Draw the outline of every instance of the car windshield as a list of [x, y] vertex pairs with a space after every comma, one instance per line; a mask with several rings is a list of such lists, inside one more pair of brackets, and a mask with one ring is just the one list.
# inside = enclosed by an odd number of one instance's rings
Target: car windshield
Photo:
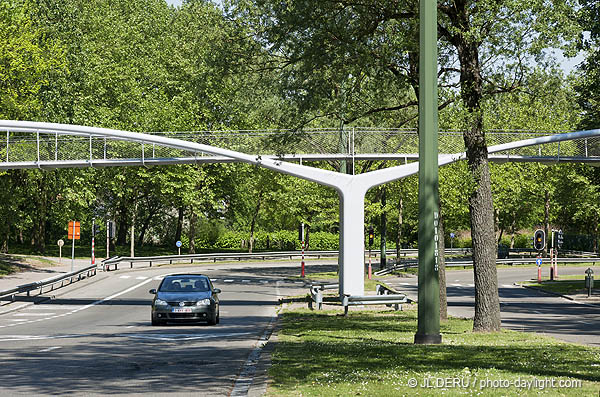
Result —
[[172, 277], [166, 278], [160, 286], [159, 291], [164, 292], [204, 292], [209, 291], [209, 287], [208, 280], [203, 277], [188, 277], [185, 276], [181, 277]]

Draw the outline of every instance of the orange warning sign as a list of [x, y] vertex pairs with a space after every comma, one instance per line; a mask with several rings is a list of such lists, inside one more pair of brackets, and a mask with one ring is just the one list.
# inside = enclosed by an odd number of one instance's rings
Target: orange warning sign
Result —
[[[76, 221], [75, 222], [71, 221], [69, 221], [68, 230], [68, 239], [80, 239], [80, 222]], [[75, 227], [73, 229], [73, 223], [75, 223]], [[73, 231], [74, 233], [74, 238], [73, 235]]]

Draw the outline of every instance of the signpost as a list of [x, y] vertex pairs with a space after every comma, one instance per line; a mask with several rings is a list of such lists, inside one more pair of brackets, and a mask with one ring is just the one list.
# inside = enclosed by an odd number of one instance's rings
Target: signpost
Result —
[[453, 240], [455, 237], [455, 233], [450, 233], [451, 243], [451, 249], [453, 249]]
[[68, 227], [68, 238], [73, 240], [72, 241], [72, 254], [71, 267], [71, 271], [74, 271], [74, 253], [75, 239], [79, 240], [80, 238], [80, 222], [76, 221], [70, 221]]
[[181, 241], [177, 241], [176, 244], [177, 249], [178, 247], [178, 255], [181, 255], [181, 249], [182, 243]]
[[372, 277], [372, 273], [371, 252], [372, 246], [374, 239], [374, 229], [371, 225], [368, 231], [369, 250], [368, 261], [368, 279], [370, 280]]
[[541, 274], [542, 258], [538, 256], [536, 260], [536, 263], [538, 267], [538, 283], [541, 283]]

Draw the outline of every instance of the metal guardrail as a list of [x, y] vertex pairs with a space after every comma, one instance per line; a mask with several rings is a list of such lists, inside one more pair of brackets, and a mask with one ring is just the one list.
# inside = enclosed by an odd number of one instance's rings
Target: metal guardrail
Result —
[[[419, 262], [416, 260], [408, 260], [373, 273], [377, 276], [384, 275], [396, 270], [400, 270], [408, 268], [417, 267]], [[510, 265], [535, 264], [537, 259], [538, 258], [509, 258], [505, 259], [496, 259], [496, 265]], [[557, 263], [600, 263], [600, 257], [591, 257], [586, 258], [582, 257], [568, 258], [562, 258], [558, 257]], [[466, 267], [473, 266], [472, 260], [462, 261], [446, 261], [446, 267]]]
[[[115, 271], [120, 263], [129, 263], [131, 269], [135, 263], [148, 263], [151, 268], [153, 264], [162, 263], [168, 263], [170, 264], [184, 262], [194, 263], [194, 261], [211, 261], [215, 262], [218, 260], [238, 260], [259, 259], [263, 260], [270, 259], [286, 258], [293, 259], [294, 257], [299, 258], [303, 255], [301, 251], [276, 251], [272, 252], [238, 253], [221, 253], [199, 254], [174, 255], [143, 257], [126, 257], [116, 256], [102, 261], [102, 266], [105, 271], [110, 271], [112, 265]], [[340, 251], [334, 250], [326, 251], [304, 251], [304, 257], [315, 257], [319, 259], [322, 257], [337, 257]], [[445, 250], [449, 254], [466, 254], [471, 252], [471, 248], [456, 248]], [[402, 249], [400, 251], [403, 257], [418, 255], [418, 249]], [[396, 249], [386, 250], [386, 255], [392, 257], [396, 256]], [[371, 255], [376, 257], [380, 255], [380, 250], [371, 250]], [[366, 256], [369, 251], [365, 251]]]
[[[376, 287], [376, 295], [363, 295], [359, 296], [347, 295], [339, 297], [334, 297], [335, 301], [340, 301], [344, 307], [344, 315], [347, 315], [349, 305], [379, 305], [384, 304], [389, 307], [394, 305], [396, 311], [397, 310], [401, 309], [401, 304], [410, 302], [409, 301], [405, 294], [403, 294], [378, 284]], [[310, 288], [311, 299], [309, 302], [309, 308], [313, 310], [313, 305], [316, 305], [317, 309], [321, 311], [324, 299], [323, 296], [323, 291], [328, 290], [335, 290], [339, 288], [339, 284], [313, 284]]]
[[[78, 281], [82, 279], [84, 272], [88, 278], [89, 277], [95, 275], [97, 270], [97, 265], [91, 265], [91, 266], [68, 273], [32, 283], [24, 284], [8, 290], [0, 291], [0, 301], [14, 301], [17, 294], [26, 293], [28, 297], [31, 295], [31, 291], [39, 290], [39, 294], [43, 293], [45, 287], [50, 287], [50, 291], [64, 286], [66, 281], [68, 281], [68, 285], [72, 284], [74, 281]], [[60, 283], [60, 286], [55, 288], [55, 285]]]

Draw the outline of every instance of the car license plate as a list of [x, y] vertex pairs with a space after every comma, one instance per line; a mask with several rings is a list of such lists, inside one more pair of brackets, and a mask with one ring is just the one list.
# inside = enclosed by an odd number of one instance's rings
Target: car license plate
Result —
[[173, 308], [172, 311], [174, 313], [191, 313], [192, 311], [192, 309], [190, 308]]

